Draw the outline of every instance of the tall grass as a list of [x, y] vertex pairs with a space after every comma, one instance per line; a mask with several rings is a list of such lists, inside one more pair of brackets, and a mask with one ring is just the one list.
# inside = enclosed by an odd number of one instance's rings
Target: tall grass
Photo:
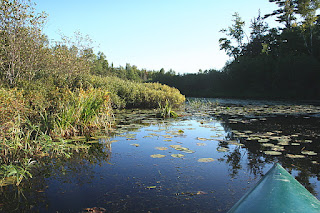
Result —
[[176, 112], [172, 110], [172, 106], [170, 102], [167, 100], [166, 99], [165, 105], [162, 105], [159, 101], [159, 113], [157, 113], [157, 117], [166, 118], [177, 118], [178, 116], [178, 114]]
[[165, 105], [167, 99], [170, 102], [173, 108], [179, 107], [180, 105], [184, 104], [185, 100], [185, 96], [181, 94], [179, 90], [159, 83], [139, 83], [121, 79], [116, 77], [107, 77], [89, 76], [85, 79], [87, 79], [91, 86], [109, 91], [113, 108], [158, 108], [159, 104]]
[[38, 164], [41, 159], [55, 157], [59, 156], [64, 157], [70, 157], [73, 151], [78, 149], [86, 150], [89, 146], [83, 144], [75, 144], [75, 142], [67, 142], [62, 138], [70, 138], [74, 136], [86, 136], [86, 138], [93, 136], [99, 130], [108, 130], [113, 122], [112, 108], [136, 107], [145, 108], [158, 108], [159, 104], [163, 106], [163, 110], [167, 116], [168, 109], [171, 116], [172, 109], [184, 103], [185, 98], [177, 89], [157, 83], [138, 83], [127, 80], [123, 80], [116, 77], [102, 77], [87, 75], [82, 76], [74, 87], [64, 86], [60, 79], [56, 79], [53, 75], [44, 75], [32, 83], [28, 82], [19, 82], [19, 87], [12, 89], [0, 88], [0, 176], [0, 186], [10, 182], [19, 185], [23, 179], [32, 177], [32, 170], [34, 166]]
[[[102, 128], [108, 128], [111, 122], [112, 115], [109, 94], [98, 89], [92, 89], [87, 91], [81, 90], [72, 92], [68, 90], [64, 90], [54, 99], [58, 100], [50, 106], [50, 104], [43, 108], [46, 104], [34, 97], [33, 95], [31, 100], [28, 96], [24, 96], [25, 91], [14, 89], [0, 89], [0, 120], [1, 124], [0, 129], [0, 185], [13, 184], [19, 185], [23, 179], [32, 177], [32, 170], [36, 163], [43, 158], [51, 157], [70, 157], [74, 150], [87, 150], [89, 146], [80, 143], [80, 147], [76, 142], [67, 142], [62, 139], [54, 139], [58, 136], [91, 135], [93, 131]], [[53, 100], [43, 99], [49, 101]]]
[[72, 92], [68, 89], [68, 95], [65, 100], [60, 103], [58, 112], [57, 113], [55, 121], [55, 133], [61, 136], [65, 137], [69, 137], [73, 136], [80, 135], [90, 136], [95, 130], [103, 128], [107, 130], [110, 127], [112, 119], [112, 109], [110, 103], [110, 97], [108, 92], [105, 92], [100, 89], [92, 89], [85, 91], [82, 89]]

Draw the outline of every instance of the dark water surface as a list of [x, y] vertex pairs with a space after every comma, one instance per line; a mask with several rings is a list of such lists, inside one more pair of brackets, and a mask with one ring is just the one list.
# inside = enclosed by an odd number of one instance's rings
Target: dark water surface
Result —
[[[255, 113], [254, 116], [219, 113], [215, 110], [200, 109], [185, 111], [180, 119], [157, 120], [154, 115], [143, 111], [128, 112], [117, 115], [117, 119], [119, 124], [112, 137], [100, 139], [98, 143], [92, 143], [92, 147], [88, 153], [79, 154], [68, 160], [57, 160], [49, 163], [30, 181], [24, 184], [24, 188], [18, 193], [14, 187], [3, 188], [0, 197], [0, 206], [4, 212], [87, 212], [86, 208], [99, 207], [104, 208], [108, 212], [225, 212], [231, 208], [272, 166], [277, 161], [312, 193], [319, 199], [320, 195], [320, 161], [318, 152], [320, 147], [320, 118], [314, 113], [300, 115], [283, 113], [263, 115]], [[232, 106], [225, 109], [232, 110]], [[204, 160], [211, 162], [200, 162]]]

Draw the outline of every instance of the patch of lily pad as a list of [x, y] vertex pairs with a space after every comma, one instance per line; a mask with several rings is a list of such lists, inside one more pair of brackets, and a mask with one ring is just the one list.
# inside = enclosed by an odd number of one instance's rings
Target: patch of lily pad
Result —
[[181, 158], [185, 156], [182, 154], [171, 154], [172, 157], [177, 158]]
[[269, 155], [282, 155], [282, 152], [276, 151], [264, 151], [264, 154]]
[[300, 154], [309, 155], [317, 155], [317, 153], [313, 151], [304, 150], [300, 152], [302, 153]]
[[212, 158], [201, 158], [197, 160], [199, 161], [197, 162], [212, 162], [216, 160]]
[[159, 150], [163, 150], [162, 151], [169, 149], [166, 147], [155, 147], [155, 149]]
[[304, 155], [292, 154], [286, 154], [286, 157], [295, 159], [298, 158], [305, 158], [305, 156]]
[[150, 157], [155, 158], [163, 158], [167, 156], [160, 154], [152, 154], [154, 155], [150, 155]]
[[228, 148], [222, 147], [218, 147], [217, 150], [219, 152], [227, 152], [230, 150]]

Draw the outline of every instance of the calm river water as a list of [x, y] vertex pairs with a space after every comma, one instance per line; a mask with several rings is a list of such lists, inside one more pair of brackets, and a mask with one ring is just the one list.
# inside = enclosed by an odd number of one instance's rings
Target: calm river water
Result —
[[0, 197], [0, 208], [5, 212], [92, 212], [93, 208], [108, 212], [227, 212], [271, 167], [277, 161], [312, 193], [320, 199], [320, 161], [318, 152], [320, 147], [320, 120], [318, 107], [300, 105], [290, 106], [264, 102], [256, 105], [249, 106], [238, 103], [222, 107], [212, 105], [205, 107], [196, 104], [180, 114], [184, 115], [177, 119], [156, 119], [154, 113], [140, 110], [127, 111], [117, 114], [118, 127], [110, 136], [91, 142], [92, 148], [86, 153], [81, 153], [67, 160], [57, 160], [47, 163], [32, 180], [28, 181], [19, 191], [12, 187], [3, 188]]

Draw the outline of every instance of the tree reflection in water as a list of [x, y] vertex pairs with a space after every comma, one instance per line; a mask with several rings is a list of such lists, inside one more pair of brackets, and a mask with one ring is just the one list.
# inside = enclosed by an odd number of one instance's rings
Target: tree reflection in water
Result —
[[[0, 212], [35, 212], [40, 211], [37, 209], [46, 209], [49, 205], [47, 195], [45, 192], [48, 188], [47, 179], [54, 179], [61, 180], [65, 183], [77, 182], [79, 184], [85, 184], [91, 181], [94, 176], [93, 165], [100, 165], [105, 162], [108, 162], [111, 156], [111, 144], [106, 140], [101, 140], [101, 143], [92, 144], [91, 148], [86, 152], [74, 152], [71, 158], [46, 159], [38, 164], [36, 171], [33, 171], [34, 174], [32, 179], [27, 180], [17, 187], [13, 185], [2, 187], [0, 193]], [[93, 174], [91, 175], [84, 175], [86, 174]]]

